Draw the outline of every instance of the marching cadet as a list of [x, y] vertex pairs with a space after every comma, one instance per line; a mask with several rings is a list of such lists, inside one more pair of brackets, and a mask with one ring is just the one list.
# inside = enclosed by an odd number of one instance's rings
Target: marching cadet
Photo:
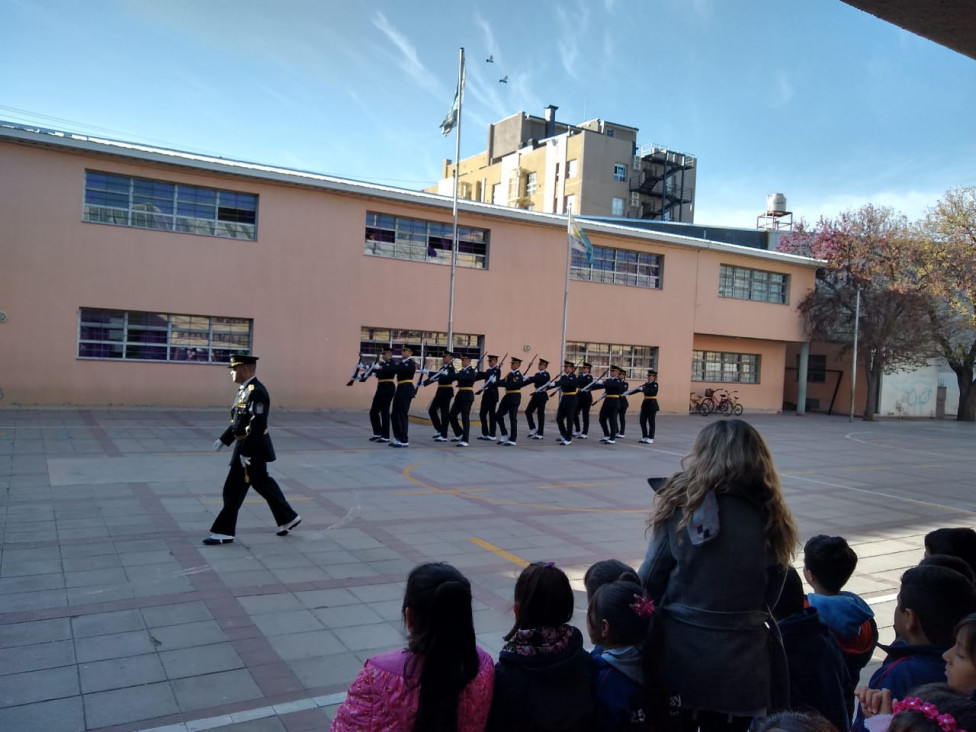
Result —
[[479, 413], [482, 434], [477, 439], [482, 440], [494, 441], [496, 437], [496, 409], [498, 401], [498, 389], [501, 378], [501, 369], [498, 363], [498, 355], [487, 355], [488, 369], [480, 371], [476, 374], [476, 380], [484, 380], [485, 384], [481, 390], [482, 398]]
[[592, 364], [584, 361], [581, 366], [577, 384], [578, 390], [576, 412], [573, 417], [574, 425], [574, 436], [583, 439], [587, 439], [588, 435], [590, 409], [592, 405], [593, 398], [590, 385], [595, 381], [591, 373]]
[[229, 471], [223, 487], [223, 507], [212, 524], [210, 536], [202, 540], [204, 545], [219, 545], [232, 543], [235, 538], [238, 513], [251, 486], [267, 503], [277, 524], [277, 536], [286, 536], [301, 523], [301, 518], [287, 502], [278, 484], [268, 473], [268, 463], [275, 461], [276, 455], [268, 430], [268, 417], [270, 409], [270, 398], [267, 389], [255, 376], [257, 356], [235, 354], [228, 365], [232, 379], [240, 387], [231, 414], [231, 424], [212, 445], [216, 451], [225, 446], [234, 445]]
[[413, 380], [416, 370], [416, 365], [413, 360], [413, 348], [409, 345], [403, 345], [401, 361], [395, 365], [395, 373], [397, 384], [393, 400], [391, 417], [393, 436], [393, 440], [388, 444], [392, 447], [404, 448], [409, 446], [408, 433], [410, 403], [415, 395]]
[[647, 382], [628, 392], [628, 394], [643, 393], [643, 399], [639, 417], [642, 434], [641, 444], [654, 444], [656, 414], [659, 410], [657, 397], [658, 393], [657, 372], [654, 368], [648, 370]]
[[619, 411], [619, 397], [626, 389], [626, 382], [619, 378], [620, 369], [616, 366], [610, 365], [610, 375], [607, 379], [595, 381], [590, 389], [603, 389], [605, 393], [599, 416], [599, 420], [604, 436], [600, 441], [605, 444], [615, 444], [615, 437], [618, 432], [618, 424], [617, 419]]
[[[449, 412], [454, 394], [452, 383], [455, 376], [455, 370], [453, 365], [454, 355], [451, 351], [445, 351], [442, 358], [442, 364], [439, 370], [431, 374], [428, 379], [424, 381], [424, 386], [437, 382], [437, 390], [429, 408], [428, 413], [435, 431], [433, 440], [446, 443], [449, 424]], [[424, 371], [422, 373], [428, 374], [430, 372]]]
[[359, 377], [360, 381], [365, 381], [373, 374], [377, 379], [377, 385], [369, 414], [374, 435], [368, 439], [375, 442], [384, 443], [389, 442], [390, 434], [391, 405], [396, 390], [395, 381], [396, 370], [392, 358], [392, 349], [386, 346], [377, 358], [377, 362], [365, 373]]
[[620, 395], [618, 410], [618, 431], [615, 437], [620, 439], [625, 437], [626, 413], [629, 407], [629, 403], [626, 390], [629, 386], [627, 382], [627, 372], [622, 369], [618, 369], [618, 377], [624, 381], [625, 392]]
[[[548, 394], [545, 388], [550, 385], [551, 377], [547, 370], [548, 361], [540, 358], [538, 365], [538, 372], [525, 380], [524, 386], [534, 386], [535, 390], [531, 395], [525, 413], [529, 430], [528, 437], [539, 440], [544, 439], [545, 410], [548, 400]], [[538, 430], [533, 418], [533, 414], [538, 415]]]
[[561, 392], [556, 417], [557, 424], [561, 437], [559, 441], [562, 446], [571, 444], [573, 433], [573, 419], [577, 409], [578, 379], [575, 373], [575, 364], [571, 361], [564, 361], [564, 370], [560, 377], [554, 381], [554, 387]]
[[[520, 371], [522, 359], [514, 356], [510, 359], [510, 372], [502, 381], [501, 386], [505, 389], [505, 393], [501, 400], [496, 417], [497, 424], [503, 438], [498, 444], [506, 446], [516, 446], [518, 408], [521, 401], [521, 389], [525, 383], [524, 378]], [[510, 433], [506, 430], [504, 417], [507, 416], [509, 421]]]
[[473, 386], [478, 374], [477, 370], [471, 366], [471, 355], [465, 354], [460, 356], [461, 364], [461, 369], [456, 372], [453, 378], [457, 383], [458, 389], [449, 413], [449, 420], [455, 435], [453, 439], [459, 447], [467, 447], [469, 443], [470, 413], [474, 398], [474, 391]]

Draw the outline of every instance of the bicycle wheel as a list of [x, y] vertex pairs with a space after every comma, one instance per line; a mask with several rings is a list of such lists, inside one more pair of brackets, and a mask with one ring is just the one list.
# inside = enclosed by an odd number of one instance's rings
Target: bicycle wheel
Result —
[[742, 404], [735, 404], [731, 411], [734, 416], [741, 416], [744, 410]]
[[731, 401], [725, 398], [719, 405], [718, 410], [723, 416], [730, 416], [733, 412], [733, 405]]
[[712, 411], [710, 402], [703, 401], [698, 404], [697, 410], [700, 415], [704, 417], [709, 415]]

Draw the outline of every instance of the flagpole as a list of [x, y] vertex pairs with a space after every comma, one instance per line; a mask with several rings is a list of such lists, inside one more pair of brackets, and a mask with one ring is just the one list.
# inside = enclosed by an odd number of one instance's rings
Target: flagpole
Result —
[[459, 181], [460, 143], [461, 119], [461, 108], [463, 97], [464, 49], [462, 46], [459, 50], [458, 95], [458, 104], [456, 128], [456, 143], [453, 200], [453, 229], [449, 305], [447, 333], [447, 347], [449, 351], [453, 351], [454, 341], [453, 321], [454, 313], [455, 284], [458, 250], [458, 203]]
[[565, 279], [564, 300], [562, 327], [561, 347], [562, 359], [566, 361], [566, 341], [568, 310], [568, 304], [570, 273], [572, 254], [572, 216], [570, 211], [567, 220], [567, 234], [566, 257]]

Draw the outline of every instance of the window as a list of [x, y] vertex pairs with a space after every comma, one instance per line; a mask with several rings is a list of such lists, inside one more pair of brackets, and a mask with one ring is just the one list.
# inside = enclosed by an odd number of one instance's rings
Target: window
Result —
[[613, 197], [612, 200], [612, 216], [624, 216], [624, 209], [625, 201], [623, 198]]
[[699, 382], [732, 383], [760, 383], [760, 356], [756, 354], [727, 353], [697, 350], [693, 352], [692, 381]]
[[593, 365], [592, 373], [596, 379], [612, 364], [623, 368], [630, 378], [644, 378], [647, 370], [656, 367], [658, 356], [658, 348], [649, 346], [578, 342], [566, 342], [566, 359], [578, 364], [585, 361]]
[[227, 363], [232, 355], [240, 351], [250, 351], [252, 343], [252, 321], [248, 319], [82, 308], [80, 312], [78, 350], [78, 358], [148, 361]]
[[[807, 364], [807, 383], [826, 383], [826, 363], [827, 359], [826, 355], [817, 355], [809, 354]], [[798, 378], [800, 360], [800, 356], [797, 354], [797, 380]]]
[[[450, 265], [453, 240], [453, 224], [411, 219], [376, 213], [368, 212], [366, 216], [365, 241], [365, 254], [384, 257], [445, 264]], [[488, 230], [458, 226], [458, 266], [485, 269], [488, 241]]]
[[726, 265], [720, 265], [719, 296], [725, 297], [758, 301], [780, 304], [788, 304], [788, 293], [789, 275]]
[[526, 183], [526, 195], [532, 195], [536, 193], [537, 189], [537, 173], [533, 171], [527, 174]]
[[572, 159], [567, 162], [567, 178], [574, 178], [578, 176], [579, 163], [578, 159]]
[[257, 195], [240, 193], [93, 171], [86, 171], [84, 221], [89, 222], [237, 239], [256, 240]]
[[655, 289], [661, 289], [661, 282], [663, 259], [661, 255], [593, 246], [593, 263], [588, 265], [585, 253], [572, 250], [571, 277], [577, 280], [627, 285]]
[[567, 213], [571, 211], [575, 213], [576, 203], [575, 205], [576, 197], [574, 193], [569, 195], [565, 196], [565, 202], [564, 209]]
[[627, 167], [622, 164], [615, 164], [613, 170], [613, 178], [615, 181], [622, 182], [626, 181]]
[[[385, 347], [392, 347], [394, 355], [399, 355], [401, 346], [405, 344], [413, 345], [414, 356], [419, 366], [436, 369], [440, 367], [442, 357], [448, 346], [446, 332], [437, 332], [396, 329], [362, 326], [360, 352], [365, 357], [378, 354]], [[463, 354], [471, 356], [473, 361], [480, 359], [483, 352], [484, 336], [480, 335], [454, 333], [454, 352], [459, 355]]]

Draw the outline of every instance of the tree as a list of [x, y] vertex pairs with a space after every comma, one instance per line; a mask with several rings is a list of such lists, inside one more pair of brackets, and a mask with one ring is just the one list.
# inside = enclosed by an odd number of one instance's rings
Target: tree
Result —
[[841, 353], [849, 353], [853, 348], [856, 307], [860, 292], [860, 316], [857, 335], [859, 364], [866, 374], [867, 387], [864, 420], [873, 420], [877, 409], [877, 396], [882, 374], [923, 365], [936, 352], [929, 331], [931, 301], [919, 276], [917, 233], [904, 216], [895, 213], [892, 209], [868, 204], [860, 209], [843, 213], [836, 219], [821, 219], [811, 231], [802, 222], [795, 232], [783, 238], [779, 250], [827, 260], [826, 266], [818, 272], [816, 287], [800, 304], [799, 309], [806, 317], [808, 331], [812, 339], [844, 343]]
[[941, 354], [956, 375], [960, 395], [957, 419], [963, 421], [976, 421], [976, 319], [976, 186], [949, 190], [928, 214], [925, 224], [926, 239], [923, 244], [919, 265], [935, 298], [930, 314], [932, 329]]

